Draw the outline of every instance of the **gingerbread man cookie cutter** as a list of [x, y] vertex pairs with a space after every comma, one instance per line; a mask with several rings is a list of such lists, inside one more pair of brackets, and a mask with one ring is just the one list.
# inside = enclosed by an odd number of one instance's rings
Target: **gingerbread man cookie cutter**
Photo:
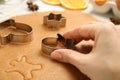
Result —
[[5, 45], [11, 42], [15, 43], [19, 43], [17, 44], [22, 43], [30, 42], [32, 39], [32, 27], [26, 24], [22, 23], [15, 22], [15, 20], [11, 19], [8, 20], [1, 23], [0, 24], [0, 31], [7, 28], [11, 28], [11, 25], [13, 29], [13, 27], [17, 30], [24, 31], [25, 33], [24, 34], [20, 34], [10, 33], [4, 36], [1, 36], [0, 34], [0, 45]]
[[51, 13], [48, 15], [43, 17], [43, 24], [48, 28], [54, 29], [58, 29], [62, 27], [65, 27], [66, 25], [66, 18], [61, 15], [63, 14], [55, 14]]
[[50, 55], [54, 50], [59, 49], [71, 49], [75, 50], [75, 41], [71, 39], [65, 39], [62, 35], [58, 34], [57, 33], [58, 38], [52, 37], [47, 37], [42, 40], [42, 44], [41, 49], [45, 54]]

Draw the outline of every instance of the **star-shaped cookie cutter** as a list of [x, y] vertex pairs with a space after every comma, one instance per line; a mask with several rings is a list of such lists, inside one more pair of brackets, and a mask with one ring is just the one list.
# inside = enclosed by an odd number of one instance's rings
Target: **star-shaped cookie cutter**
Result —
[[41, 50], [46, 54], [49, 55], [55, 50], [58, 49], [71, 49], [75, 50], [75, 44], [76, 44], [75, 40], [70, 39], [66, 39], [62, 36], [63, 35], [57, 34], [58, 38], [52, 37], [47, 37], [42, 40]]
[[63, 14], [56, 14], [50, 13], [49, 15], [42, 17], [44, 18], [43, 23], [46, 27], [54, 29], [59, 29], [61, 27], [65, 27], [66, 25], [66, 18], [61, 15]]
[[11, 19], [8, 20], [1, 23], [0, 24], [0, 31], [7, 28], [11, 28], [11, 25], [13, 29], [13, 27], [17, 30], [24, 31], [25, 33], [24, 34], [20, 34], [10, 33], [4, 36], [1, 36], [0, 34], [0, 45], [5, 45], [11, 42], [15, 43], [19, 43], [17, 44], [22, 43], [30, 42], [32, 39], [32, 27], [26, 24], [22, 23], [15, 22], [15, 20]]

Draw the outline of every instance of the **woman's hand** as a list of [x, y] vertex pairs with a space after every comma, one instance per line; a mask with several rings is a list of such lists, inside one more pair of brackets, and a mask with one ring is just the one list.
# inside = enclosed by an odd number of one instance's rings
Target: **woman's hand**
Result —
[[[120, 30], [111, 23], [109, 22], [94, 22], [84, 25], [80, 25], [78, 28], [65, 33], [64, 36], [66, 38], [68, 38], [76, 40], [78, 43], [83, 40], [93, 40], [92, 44], [89, 44], [92, 46], [92, 50], [88, 53], [90, 54], [84, 54], [73, 50], [65, 49], [60, 49], [56, 50], [51, 54], [51, 58], [56, 59], [56, 60], [72, 64], [73, 65], [79, 69], [82, 72], [90, 78], [90, 79], [95, 80], [120, 80]], [[88, 45], [85, 43], [81, 45]]]

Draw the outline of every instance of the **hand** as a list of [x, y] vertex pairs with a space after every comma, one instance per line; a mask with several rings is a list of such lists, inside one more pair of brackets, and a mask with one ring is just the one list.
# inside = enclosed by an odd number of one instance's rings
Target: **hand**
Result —
[[[120, 29], [111, 23], [109, 22], [93, 22], [88, 24], [79, 26], [78, 28], [65, 33], [64, 36], [66, 38], [68, 38], [76, 40], [78, 43], [83, 40], [90, 40], [90, 39], [94, 41], [94, 44], [89, 44], [92, 46], [92, 50], [88, 53], [90, 54], [84, 54], [73, 50], [65, 49], [60, 49], [56, 50], [51, 54], [51, 58], [56, 59], [56, 60], [72, 64], [73, 65], [78, 68], [81, 72], [88, 76], [91, 80], [120, 80]], [[84, 45], [86, 45], [85, 43]]]

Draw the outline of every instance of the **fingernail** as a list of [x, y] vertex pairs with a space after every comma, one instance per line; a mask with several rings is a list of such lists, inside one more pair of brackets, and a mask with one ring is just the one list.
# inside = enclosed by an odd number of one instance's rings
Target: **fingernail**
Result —
[[59, 60], [63, 57], [62, 56], [59, 52], [53, 52], [52, 54], [51, 52], [51, 57], [54, 59]]

